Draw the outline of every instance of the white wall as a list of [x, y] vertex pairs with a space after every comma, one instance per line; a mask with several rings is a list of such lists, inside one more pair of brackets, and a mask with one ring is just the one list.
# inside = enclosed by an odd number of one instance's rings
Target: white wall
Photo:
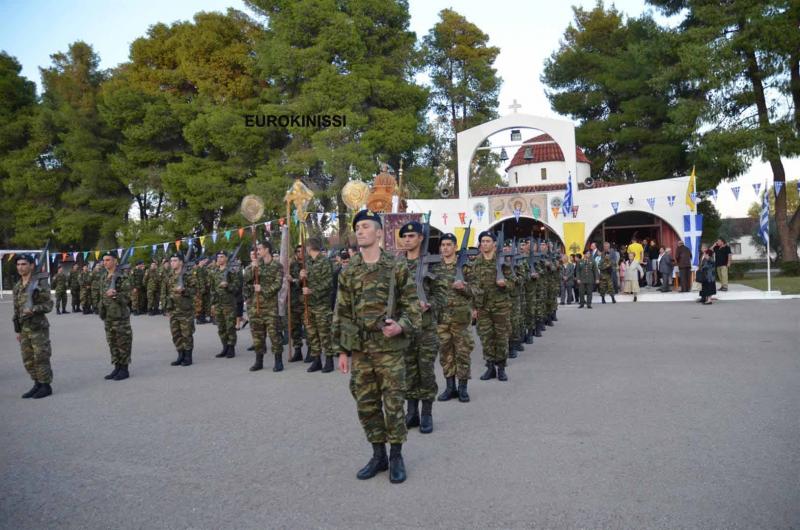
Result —
[[[552, 184], [566, 184], [568, 173], [564, 161], [554, 161], [548, 162], [528, 164], [511, 167], [505, 176], [510, 187]], [[578, 182], [582, 183], [586, 178], [590, 176], [590, 165], [585, 163], [578, 163], [577, 168]], [[547, 179], [542, 181], [541, 174], [541, 168], [545, 168], [547, 172]], [[515, 178], [515, 172], [518, 178], [518, 182]], [[573, 185], [577, 182], [573, 178]]]

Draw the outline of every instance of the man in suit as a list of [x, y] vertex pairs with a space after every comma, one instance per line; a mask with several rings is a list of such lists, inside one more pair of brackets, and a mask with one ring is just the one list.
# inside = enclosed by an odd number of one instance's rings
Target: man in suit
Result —
[[658, 264], [658, 271], [661, 275], [662, 283], [660, 290], [663, 292], [672, 292], [671, 284], [673, 275], [674, 263], [672, 257], [671, 248], [666, 247], [663, 254], [660, 256]]
[[680, 292], [689, 292], [691, 289], [691, 277], [692, 255], [691, 250], [684, 244], [682, 240], [679, 240], [675, 256], [679, 268], [680, 286]]

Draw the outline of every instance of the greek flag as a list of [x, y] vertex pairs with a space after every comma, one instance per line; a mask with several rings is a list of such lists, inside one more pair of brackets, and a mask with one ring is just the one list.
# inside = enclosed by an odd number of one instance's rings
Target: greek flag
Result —
[[769, 246], [769, 208], [768, 189], [766, 185], [762, 200], [762, 206], [760, 216], [760, 221], [759, 232], [765, 245]]
[[703, 227], [703, 214], [689, 214], [683, 216], [684, 220], [684, 237], [683, 237], [685, 245], [691, 250], [693, 263], [696, 267], [699, 263], [699, 258], [700, 244]]
[[572, 186], [571, 173], [569, 173], [568, 178], [567, 188], [562, 205], [562, 211], [563, 215], [567, 215], [571, 212], [573, 203], [573, 190]]

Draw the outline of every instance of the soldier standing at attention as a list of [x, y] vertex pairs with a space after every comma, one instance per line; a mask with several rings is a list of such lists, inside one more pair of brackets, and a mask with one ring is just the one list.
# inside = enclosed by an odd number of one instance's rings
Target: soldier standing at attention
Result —
[[70, 313], [66, 311], [68, 282], [68, 277], [63, 269], [63, 265], [58, 265], [57, 272], [54, 278], [54, 288], [56, 296], [55, 304], [56, 306], [57, 314]]
[[194, 303], [194, 308], [196, 323], [201, 324], [208, 323], [208, 308], [209, 304], [208, 281], [207, 277], [208, 273], [207, 264], [209, 260], [203, 257], [192, 270], [192, 274], [195, 278], [196, 287]]
[[[306, 270], [301, 269], [299, 273], [301, 280], [306, 279], [306, 285], [302, 291], [303, 295], [308, 297], [308, 320], [306, 328], [308, 350], [312, 358], [312, 363], [307, 372], [321, 371], [326, 373], [333, 371], [333, 354], [330, 348], [330, 333], [332, 321], [332, 312], [330, 302], [333, 283], [333, 270], [331, 262], [322, 251], [321, 241], [317, 238], [311, 238], [305, 243], [306, 259]], [[321, 355], [325, 355], [325, 366], [323, 367], [321, 361]]]
[[[302, 360], [302, 352], [304, 320], [304, 302], [302, 294], [302, 287], [300, 275], [301, 267], [301, 261], [303, 258], [303, 247], [299, 244], [295, 250], [295, 255], [290, 264], [289, 269], [290, 301], [291, 311], [287, 318], [291, 325], [292, 339], [292, 343], [294, 347], [294, 353], [288, 362], [296, 362]], [[312, 362], [311, 352], [309, 347], [305, 360], [307, 363]]]
[[91, 290], [93, 311], [95, 314], [99, 314], [99, 309], [103, 291], [102, 287], [103, 279], [106, 274], [103, 262], [97, 262], [92, 273], [92, 277]]
[[613, 303], [616, 303], [613, 285], [613, 279], [612, 274], [613, 268], [613, 264], [608, 251], [605, 251], [598, 267], [600, 276], [598, 291], [600, 294], [602, 303], [606, 304], [605, 295], [610, 294]]
[[506, 367], [509, 336], [511, 332], [511, 299], [509, 291], [510, 283], [507, 279], [512, 274], [509, 265], [502, 264], [502, 272], [506, 279], [497, 279], [496, 256], [496, 234], [485, 230], [479, 236], [480, 254], [476, 259], [472, 268], [474, 281], [481, 294], [476, 300], [477, 316], [477, 329], [486, 362], [487, 369], [480, 379], [487, 380], [497, 377], [498, 381], [507, 381]]
[[28, 299], [27, 290], [29, 282], [34, 281], [32, 277], [35, 262], [33, 256], [21, 254], [14, 259], [20, 279], [13, 288], [14, 313], [13, 320], [16, 337], [20, 345], [24, 367], [34, 382], [34, 386], [20, 397], [40, 399], [52, 395], [52, 371], [50, 363], [51, 347], [49, 336], [49, 323], [45, 313], [52, 311], [53, 303], [47, 283], [41, 283], [33, 290], [31, 307], [26, 307]]
[[229, 258], [224, 251], [219, 251], [216, 256], [216, 266], [212, 271], [212, 309], [218, 328], [218, 333], [223, 349], [216, 357], [221, 358], [226, 357], [232, 359], [235, 355], [235, 347], [237, 339], [236, 331], [237, 307], [237, 299], [241, 290], [241, 273], [230, 270], [226, 270]]
[[76, 262], [72, 268], [69, 275], [69, 280], [71, 303], [73, 313], [76, 313], [80, 311], [80, 270]]
[[131, 303], [132, 311], [134, 315], [139, 315], [141, 311], [141, 306], [144, 292], [144, 275], [145, 273], [143, 261], [138, 261], [135, 268], [133, 269], [131, 277], [132, 282]]
[[263, 359], [267, 350], [266, 339], [269, 335], [274, 357], [273, 373], [283, 371], [283, 363], [282, 359], [283, 345], [279, 325], [278, 294], [283, 283], [283, 268], [278, 261], [272, 258], [272, 247], [269, 241], [257, 243], [256, 250], [256, 260], [245, 269], [243, 281], [243, 288], [247, 304], [247, 309], [256, 360], [250, 371], [257, 371], [263, 369]]
[[[419, 426], [421, 433], [431, 433], [433, 429], [432, 406], [438, 389], [434, 369], [436, 356], [438, 351], [437, 316], [444, 302], [446, 288], [438, 280], [425, 277], [422, 281], [427, 303], [419, 302], [422, 315], [422, 325], [409, 335], [411, 342], [405, 356], [406, 366], [406, 398], [408, 406], [406, 417], [406, 428]], [[419, 265], [419, 257], [422, 251], [421, 245], [425, 244], [422, 225], [418, 222], [412, 221], [402, 226], [398, 232], [406, 252], [405, 257], [410, 276], [415, 279]], [[422, 410], [420, 415], [419, 406], [422, 401]]]
[[188, 366], [192, 364], [194, 324], [194, 307], [193, 300], [196, 288], [196, 278], [190, 273], [185, 272], [184, 255], [175, 252], [170, 258], [171, 273], [166, 277], [166, 289], [167, 295], [164, 301], [164, 310], [169, 319], [169, 326], [173, 342], [178, 354], [177, 359], [170, 364], [173, 366]]
[[[401, 483], [407, 478], [402, 455], [402, 446], [407, 436], [403, 407], [405, 382], [405, 367], [404, 352], [409, 347], [409, 335], [422, 324], [414, 277], [409, 272], [405, 260], [396, 260], [378, 244], [382, 224], [378, 215], [368, 210], [361, 210], [354, 218], [353, 227], [361, 253], [353, 256], [349, 265], [340, 275], [335, 314], [333, 320], [332, 350], [339, 352], [339, 370], [346, 375], [352, 367], [350, 390], [356, 402], [359, 418], [368, 440], [373, 445], [373, 456], [357, 474], [357, 478], [363, 480], [374, 477], [377, 473], [389, 469], [391, 483]], [[391, 443], [390, 455], [387, 459], [385, 443]]]
[[503, 250], [504, 254], [507, 254], [505, 261], [514, 273], [515, 280], [513, 287], [506, 286], [511, 298], [512, 307], [511, 316], [511, 333], [509, 337], [508, 348], [508, 358], [513, 359], [517, 357], [517, 352], [523, 349], [521, 345], [523, 322], [523, 303], [524, 291], [520, 287], [524, 284], [516, 279], [517, 271], [513, 264], [514, 257], [513, 252], [513, 240], [506, 240]]
[[158, 297], [159, 301], [159, 310], [157, 310], [157, 314], [163, 314], [167, 298], [167, 279], [171, 272], [170, 262], [168, 258], [163, 258], [162, 265], [159, 271], [159, 293]]
[[594, 285], [599, 282], [599, 273], [596, 262], [591, 257], [591, 251], [586, 251], [583, 260], [578, 262], [576, 270], [576, 279], [579, 289], [579, 308], [583, 308], [586, 304], [588, 308], [592, 308], [592, 294]]
[[129, 377], [128, 367], [131, 360], [132, 334], [129, 305], [130, 299], [130, 280], [127, 275], [119, 274], [115, 279], [115, 274], [117, 267], [117, 256], [108, 251], [103, 257], [102, 263], [105, 273], [101, 278], [99, 285], [101, 289], [101, 298], [99, 306], [99, 314], [104, 323], [106, 338], [110, 349], [111, 359], [115, 367], [111, 373], [104, 377], [108, 380], [123, 380]]
[[146, 293], [147, 313], [151, 316], [157, 314], [158, 308], [159, 277], [158, 262], [154, 260], [150, 265], [149, 269], [145, 273], [144, 281]]
[[[446, 388], [438, 397], [438, 401], [446, 401], [458, 396], [460, 402], [470, 402], [467, 385], [471, 375], [471, 354], [474, 347], [474, 342], [469, 328], [472, 318], [472, 310], [473, 288], [468, 281], [456, 280], [457, 264], [456, 248], [457, 240], [455, 234], [447, 233], [441, 236], [440, 245], [441, 263], [437, 265], [434, 271], [437, 277], [447, 288], [445, 292], [445, 300], [439, 315], [437, 330], [440, 346], [440, 361], [446, 381]], [[470, 269], [465, 265], [463, 275], [467, 280], [470, 276]], [[456, 390], [456, 378], [459, 384]]]
[[83, 314], [92, 314], [91, 283], [91, 275], [88, 265], [84, 264], [79, 277], [81, 287], [80, 290], [80, 298]]

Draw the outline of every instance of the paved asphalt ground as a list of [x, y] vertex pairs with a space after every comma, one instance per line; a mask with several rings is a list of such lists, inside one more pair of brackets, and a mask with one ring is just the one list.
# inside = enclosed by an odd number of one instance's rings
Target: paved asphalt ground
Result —
[[434, 405], [435, 432], [429, 436], [413, 431], [404, 450], [409, 478], [404, 485], [390, 485], [386, 472], [363, 483], [354, 474], [370, 457], [343, 374], [306, 374], [306, 364], [288, 364], [285, 373], [250, 373], [249, 332], [242, 331], [236, 359], [213, 359], [219, 348], [214, 326], [198, 326], [194, 367], [169, 367], [174, 357], [164, 317], [134, 317], [133, 378], [120, 383], [102, 380], [110, 369], [100, 319], [79, 315], [51, 316], [55, 395], [42, 401], [18, 398], [30, 386], [11, 330], [11, 304], [0, 302], [0, 525], [4, 528], [370, 528], [800, 528], [800, 300], [719, 303], [707, 308], [693, 303], [596, 305], [591, 311], [568, 307], [559, 312], [560, 321], [510, 364], [508, 383], [478, 381], [480, 352], [475, 352], [470, 404], [452, 402]]

